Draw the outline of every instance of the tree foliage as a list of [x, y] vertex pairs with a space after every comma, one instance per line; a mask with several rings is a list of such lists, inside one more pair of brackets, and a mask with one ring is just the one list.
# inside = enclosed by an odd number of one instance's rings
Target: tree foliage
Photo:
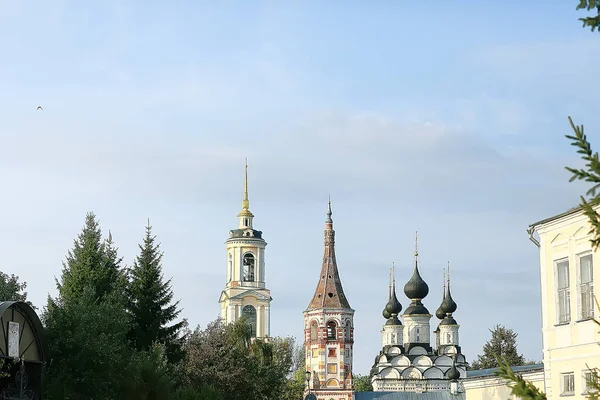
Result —
[[600, 216], [594, 208], [600, 204], [600, 194], [597, 189], [600, 189], [600, 160], [597, 152], [593, 152], [591, 146], [585, 134], [583, 125], [579, 126], [575, 125], [569, 116], [569, 121], [574, 132], [574, 135], [564, 135], [573, 142], [570, 144], [578, 148], [577, 152], [586, 163], [584, 168], [580, 168], [564, 167], [573, 174], [569, 181], [581, 180], [594, 184], [585, 194], [590, 197], [589, 201], [584, 198], [584, 196], [580, 196], [581, 203], [580, 204], [585, 215], [587, 216], [592, 227], [590, 234], [592, 234], [592, 244], [595, 250], [600, 246]]
[[10, 275], [4, 272], [0, 271], [0, 301], [20, 301], [27, 302], [30, 306], [34, 307], [27, 299], [27, 291], [26, 293], [27, 283], [25, 282], [20, 282], [19, 277], [12, 274]]
[[580, 18], [578, 19], [583, 22], [583, 27], [589, 27], [593, 33], [600, 25], [600, 0], [579, 0], [579, 3], [576, 9], [579, 10], [583, 9], [589, 11], [593, 10], [596, 15]]
[[492, 335], [491, 339], [483, 346], [483, 354], [479, 355], [477, 360], [473, 362], [471, 369], [482, 369], [498, 367], [498, 356], [506, 359], [509, 364], [513, 366], [517, 366], [524, 365], [526, 362], [523, 356], [518, 353], [517, 348], [517, 338], [518, 334], [512, 330], [501, 325], [496, 325], [490, 331]]
[[371, 379], [369, 375], [356, 375], [354, 378], [354, 390], [357, 392], [368, 392], [373, 391], [373, 389]]
[[160, 244], [155, 242], [156, 236], [152, 236], [152, 229], [148, 221], [143, 244], [139, 245], [140, 253], [137, 257], [130, 271], [130, 281], [128, 287], [128, 308], [131, 314], [132, 322], [130, 337], [136, 348], [140, 350], [149, 350], [154, 343], [165, 344], [168, 358], [171, 362], [179, 361], [183, 356], [181, 349], [182, 345], [180, 335], [186, 324], [185, 320], [174, 322], [180, 314], [179, 301], [172, 303], [174, 295], [171, 286], [171, 280], [164, 281], [161, 262], [163, 254], [160, 250]]
[[204, 331], [198, 328], [190, 334], [186, 341], [186, 356], [183, 363], [184, 385], [199, 390], [210, 386], [219, 392], [223, 398], [230, 400], [255, 399], [285, 399], [289, 388], [289, 378], [293, 361], [294, 343], [293, 338], [272, 338], [267, 342], [257, 339], [251, 340], [250, 326], [242, 319], [232, 324], [224, 324], [220, 319], [210, 323]]

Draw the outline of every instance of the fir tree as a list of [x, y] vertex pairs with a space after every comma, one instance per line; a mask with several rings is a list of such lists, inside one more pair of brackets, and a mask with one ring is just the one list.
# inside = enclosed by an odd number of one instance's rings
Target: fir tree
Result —
[[97, 299], [101, 299], [109, 293], [116, 291], [122, 291], [124, 282], [124, 274], [120, 265], [121, 260], [118, 256], [110, 234], [107, 241], [103, 241], [100, 226], [93, 211], [86, 214], [86, 220], [82, 231], [74, 241], [73, 249], [69, 251], [63, 266], [61, 281], [56, 280], [59, 294], [63, 301], [68, 301], [76, 298], [82, 294], [84, 287], [91, 285]]
[[483, 354], [478, 356], [478, 358], [472, 365], [472, 369], [479, 369], [494, 368], [499, 366], [497, 357], [501, 357], [507, 361], [510, 365], [515, 366], [525, 365], [525, 358], [517, 352], [517, 345], [516, 338], [519, 335], [512, 330], [500, 325], [496, 325], [490, 332], [492, 333], [492, 338], [483, 346]]
[[177, 361], [183, 357], [180, 334], [186, 324], [185, 320], [174, 323], [181, 311], [178, 307], [180, 301], [172, 302], [174, 296], [171, 286], [171, 280], [164, 281], [161, 262], [163, 254], [160, 250], [160, 244], [155, 242], [156, 236], [152, 235], [149, 220], [146, 229], [146, 233], [143, 243], [139, 245], [140, 251], [130, 271], [130, 279], [128, 292], [129, 300], [129, 309], [132, 319], [132, 326], [130, 337], [136, 348], [140, 350], [149, 350], [154, 343], [165, 344], [168, 361]]

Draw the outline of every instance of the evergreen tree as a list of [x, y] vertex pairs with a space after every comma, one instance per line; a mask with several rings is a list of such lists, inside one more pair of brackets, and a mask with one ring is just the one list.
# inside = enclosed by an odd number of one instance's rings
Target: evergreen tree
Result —
[[160, 244], [155, 242], [156, 236], [152, 235], [149, 220], [146, 229], [146, 233], [143, 243], [139, 245], [140, 251], [130, 271], [130, 280], [128, 293], [129, 301], [129, 309], [132, 319], [132, 326], [130, 337], [136, 348], [140, 350], [149, 350], [154, 343], [165, 344], [168, 361], [177, 361], [183, 358], [180, 334], [186, 324], [185, 320], [174, 323], [181, 311], [178, 307], [180, 301], [172, 302], [174, 296], [171, 286], [171, 279], [164, 282], [161, 263], [163, 254], [160, 250]]
[[590, 17], [578, 18], [583, 23], [583, 27], [589, 27], [593, 33], [596, 29], [600, 27], [600, 0], [579, 0], [579, 4], [576, 8], [577, 10], [584, 9], [588, 11], [593, 10], [597, 14]]
[[524, 357], [517, 352], [517, 344], [516, 339], [518, 335], [513, 330], [497, 324], [491, 331], [493, 337], [483, 346], [483, 354], [478, 356], [478, 359], [472, 364], [471, 369], [478, 369], [495, 368], [499, 366], [498, 361], [498, 357], [503, 357], [511, 366], [518, 366], [526, 364]]
[[91, 285], [95, 296], [99, 299], [116, 289], [123, 289], [118, 286], [123, 284], [124, 276], [120, 264], [121, 259], [117, 255], [117, 250], [114, 246], [110, 234], [108, 241], [103, 241], [100, 226], [93, 212], [87, 212], [85, 224], [82, 231], [74, 241], [73, 249], [69, 251], [63, 266], [61, 281], [56, 280], [60, 297], [65, 301], [76, 298], [82, 294], [84, 287]]

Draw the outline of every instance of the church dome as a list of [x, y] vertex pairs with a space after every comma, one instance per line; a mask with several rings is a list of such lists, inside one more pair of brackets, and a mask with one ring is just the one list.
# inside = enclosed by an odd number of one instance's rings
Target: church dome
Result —
[[387, 308], [387, 304], [382, 313], [382, 314], [385, 319], [389, 319], [391, 316], [392, 315], [388, 312]]
[[455, 365], [453, 365], [450, 369], [447, 375], [448, 378], [452, 380], [457, 380], [460, 378], [460, 374]]
[[436, 317], [441, 320], [443, 320], [444, 319], [446, 314], [443, 309], [441, 304], [436, 311]]
[[450, 314], [455, 312], [457, 308], [457, 304], [454, 301], [451, 295], [449, 285], [448, 283], [448, 287], [441, 305], [440, 307], [444, 312], [445, 313], [450, 313]]
[[420, 300], [426, 297], [429, 292], [429, 288], [426, 282], [421, 278], [417, 265], [415, 265], [415, 269], [411, 278], [404, 286], [404, 292], [407, 297], [412, 300], [414, 299], [418, 299]]
[[400, 320], [398, 319], [396, 315], [393, 315], [391, 318], [390, 317], [386, 323], [386, 325], [391, 326], [401, 326], [402, 324]]
[[402, 306], [398, 300], [394, 289], [393, 288], [390, 299], [386, 305], [385, 309], [390, 315], [399, 315], [402, 310]]

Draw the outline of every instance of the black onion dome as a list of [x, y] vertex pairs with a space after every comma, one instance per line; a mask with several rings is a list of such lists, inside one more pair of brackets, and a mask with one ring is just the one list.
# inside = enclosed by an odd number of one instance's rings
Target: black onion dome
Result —
[[449, 287], [448, 287], [441, 305], [440, 307], [444, 312], [445, 313], [450, 313], [450, 314], [455, 312], [457, 308], [457, 305], [454, 301], [451, 295]]
[[440, 306], [436, 311], [436, 317], [441, 320], [443, 320], [444, 319], [446, 314], [442, 308], [442, 305], [440, 305]]
[[426, 297], [429, 292], [429, 288], [427, 284], [421, 277], [416, 265], [411, 279], [404, 285], [404, 292], [406, 296], [410, 299], [422, 299]]
[[460, 378], [460, 374], [455, 365], [453, 363], [453, 365], [448, 372], [447, 377], [452, 380], [457, 380]]
[[429, 313], [428, 309], [424, 306], [420, 300], [415, 300], [407, 307], [403, 315], [428, 315]]
[[385, 310], [389, 312], [391, 316], [392, 315], [399, 315], [402, 310], [402, 306], [398, 300], [396, 295], [395, 290], [392, 290], [391, 296], [387, 304], [386, 305]]
[[382, 314], [385, 319], [389, 319], [391, 316], [391, 315], [387, 310], [387, 304], [382, 313]]

